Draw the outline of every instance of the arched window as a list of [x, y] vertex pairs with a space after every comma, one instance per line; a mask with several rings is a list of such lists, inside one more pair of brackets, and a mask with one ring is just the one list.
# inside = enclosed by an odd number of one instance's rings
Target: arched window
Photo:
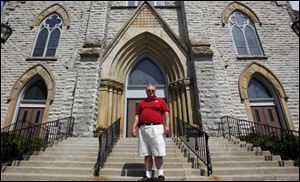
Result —
[[39, 29], [37, 38], [35, 43], [35, 47], [33, 53], [33, 57], [54, 57], [56, 54], [56, 52], [60, 38], [62, 29], [63, 22], [59, 15], [55, 13], [47, 17], [41, 24]]
[[253, 118], [255, 122], [258, 122], [263, 124], [280, 128], [284, 127], [285, 129], [285, 124], [282, 110], [279, 102], [278, 97], [272, 86], [266, 81], [263, 79], [261, 79], [254, 77], [249, 81], [248, 88], [248, 95], [250, 103]]
[[256, 29], [253, 23], [244, 13], [237, 11], [230, 16], [230, 26], [235, 45], [238, 55], [263, 55], [263, 53], [261, 45], [259, 39], [257, 35]]
[[253, 100], [260, 99], [264, 99], [268, 100], [273, 97], [272, 96], [266, 87], [259, 82], [256, 78], [254, 78], [250, 80], [248, 88], [248, 95], [250, 99], [250, 101]]
[[152, 62], [146, 58], [135, 66], [133, 70], [129, 75], [128, 85], [142, 85], [144, 86], [150, 83], [157, 85], [165, 85], [165, 80], [163, 75], [159, 68]]
[[38, 100], [41, 101], [46, 101], [47, 99], [47, 88], [45, 84], [42, 80], [38, 80], [25, 91], [24, 96], [22, 100], [23, 102], [30, 101], [30, 102]]

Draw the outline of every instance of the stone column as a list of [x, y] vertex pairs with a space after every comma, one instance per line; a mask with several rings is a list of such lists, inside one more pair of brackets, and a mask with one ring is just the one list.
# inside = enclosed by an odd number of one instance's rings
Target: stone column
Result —
[[172, 116], [170, 122], [171, 120], [171, 129], [173, 133], [174, 136], [176, 136], [176, 118], [178, 117], [177, 114], [177, 104], [175, 92], [174, 88], [174, 84], [172, 84], [174, 83], [170, 84], [169, 88], [170, 92], [171, 104], [172, 108], [170, 108], [172, 112], [171, 113], [170, 115]]
[[191, 99], [190, 86], [190, 79], [188, 78], [186, 78], [183, 80], [186, 92], [187, 108], [188, 114], [187, 112], [188, 116], [188, 122], [189, 124], [193, 124], [193, 110], [194, 112], [191, 101], [192, 97]]
[[118, 108], [117, 103], [117, 87], [118, 83], [117, 82], [113, 82], [113, 89], [112, 104], [112, 119], [111, 117], [112, 123], [116, 121], [117, 117], [117, 112], [116, 114], [117, 110], [117, 106]]
[[111, 125], [113, 121], [112, 120], [112, 116], [113, 110], [112, 112], [113, 100], [113, 86], [111, 80], [110, 83], [108, 90], [108, 126], [109, 126]]
[[97, 121], [98, 127], [107, 127], [108, 125], [108, 92], [109, 82], [111, 82], [107, 79], [103, 79], [100, 81], [99, 96], [99, 101], [98, 114]]
[[185, 87], [182, 79], [180, 82], [181, 97], [182, 109], [182, 111], [183, 121], [187, 123], [189, 123], [187, 113], [188, 112], [187, 108], [187, 104]]
[[175, 92], [177, 103], [177, 111], [178, 117], [181, 121], [183, 119], [182, 112], [182, 105], [180, 96], [181, 96], [180, 90], [180, 86], [178, 82], [175, 82]]

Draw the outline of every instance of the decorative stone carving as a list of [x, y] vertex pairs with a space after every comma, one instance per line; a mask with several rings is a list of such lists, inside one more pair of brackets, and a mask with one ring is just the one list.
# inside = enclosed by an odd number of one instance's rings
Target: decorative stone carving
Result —
[[81, 49], [79, 54], [80, 54], [81, 57], [99, 57], [100, 52], [100, 48], [99, 47], [96, 47], [92, 48], [85, 48]]
[[88, 48], [101, 47], [101, 40], [97, 39], [87, 39], [84, 43], [83, 48]]
[[193, 40], [191, 41], [192, 49], [193, 54], [197, 56], [208, 57], [212, 57], [213, 53], [213, 52], [210, 47], [210, 43], [205, 39], [201, 39], [203, 40]]

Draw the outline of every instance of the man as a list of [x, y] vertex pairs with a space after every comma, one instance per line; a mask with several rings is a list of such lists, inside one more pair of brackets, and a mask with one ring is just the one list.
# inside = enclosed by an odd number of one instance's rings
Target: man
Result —
[[[163, 99], [156, 97], [156, 89], [154, 85], [147, 85], [146, 90], [147, 98], [141, 101], [136, 111], [135, 119], [131, 133], [133, 137], [136, 137], [136, 131], [139, 126], [139, 136], [138, 140], [139, 146], [139, 156], [144, 156], [144, 163], [146, 174], [140, 181], [152, 181], [152, 177], [153, 155], [158, 172], [158, 181], [164, 181], [165, 179], [163, 172], [163, 158], [166, 154], [164, 135], [170, 133], [169, 122], [169, 108]], [[163, 121], [165, 118], [165, 124]]]

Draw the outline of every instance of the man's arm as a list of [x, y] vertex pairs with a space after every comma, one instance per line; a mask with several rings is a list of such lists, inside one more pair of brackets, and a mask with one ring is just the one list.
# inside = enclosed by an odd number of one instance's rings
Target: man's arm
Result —
[[139, 115], [135, 115], [135, 120], [132, 128], [131, 135], [134, 137], [136, 137], [136, 130], [138, 126], [139, 119]]
[[164, 114], [165, 124], [165, 133], [164, 131], [165, 134], [169, 134], [170, 130], [170, 125], [169, 127], [170, 121], [169, 112], [165, 112]]

